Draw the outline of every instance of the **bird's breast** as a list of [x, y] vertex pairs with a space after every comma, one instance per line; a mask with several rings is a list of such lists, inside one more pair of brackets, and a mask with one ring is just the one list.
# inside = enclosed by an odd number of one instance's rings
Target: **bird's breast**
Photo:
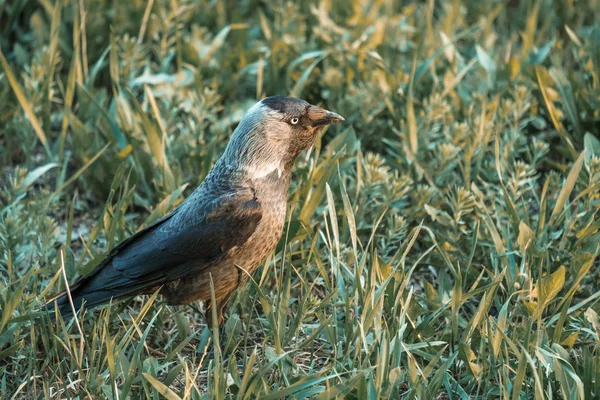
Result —
[[274, 250], [282, 234], [285, 221], [286, 207], [286, 203], [285, 199], [270, 200], [266, 199], [263, 200], [259, 199], [263, 211], [261, 220], [258, 225], [256, 230], [249, 239], [242, 247], [239, 253], [236, 255], [234, 263], [243, 267], [249, 272], [251, 272], [262, 263], [267, 256]]

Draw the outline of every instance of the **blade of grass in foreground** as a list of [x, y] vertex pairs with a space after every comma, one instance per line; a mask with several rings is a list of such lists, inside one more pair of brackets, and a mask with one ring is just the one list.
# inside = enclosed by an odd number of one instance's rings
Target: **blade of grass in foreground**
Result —
[[574, 147], [572, 139], [560, 121], [557, 115], [557, 112], [553, 103], [550, 99], [547, 92], [548, 89], [544, 81], [547, 74], [548, 74], [546, 70], [539, 66], [535, 66], [535, 71], [540, 91], [541, 91], [544, 101], [553, 124], [560, 137], [566, 146], [569, 154], [572, 160], [577, 159], [577, 152]]
[[47, 138], [38, 119], [35, 114], [31, 103], [24, 93], [22, 88], [13, 73], [2, 51], [0, 49], [0, 65], [2, 65], [8, 79], [10, 85], [22, 108], [30, 122], [34, 130], [45, 150], [49, 159], [52, 155], [48, 143]]
[[585, 152], [582, 152], [577, 159], [571, 170], [568, 175], [564, 185], [561, 190], [554, 208], [550, 219], [549, 224], [551, 224], [556, 221], [574, 188], [575, 184], [577, 180], [582, 167], [585, 156]]
[[106, 144], [102, 149], [74, 174], [71, 177], [52, 193], [47, 202], [49, 203], [68, 186], [76, 180], [96, 161], [108, 148], [111, 144]]

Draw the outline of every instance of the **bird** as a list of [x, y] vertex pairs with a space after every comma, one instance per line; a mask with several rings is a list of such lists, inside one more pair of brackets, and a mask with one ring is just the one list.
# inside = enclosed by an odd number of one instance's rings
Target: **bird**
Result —
[[[142, 294], [154, 293], [158, 289], [169, 305], [182, 305], [201, 300], [207, 305], [205, 315], [210, 316], [212, 307], [216, 307], [218, 324], [222, 324], [227, 304], [234, 293], [275, 248], [282, 234], [286, 217], [287, 199], [293, 164], [299, 153], [313, 145], [318, 134], [325, 126], [345, 121], [342, 116], [294, 97], [272, 96], [259, 101], [249, 109], [234, 131], [223, 153], [198, 187], [173, 211], [118, 244], [89, 275], [82, 277], [68, 289], [46, 302], [46, 307], [54, 304], [64, 318], [71, 317], [82, 307], [89, 309], [109, 301]], [[215, 303], [211, 302], [211, 280], [214, 288]]]

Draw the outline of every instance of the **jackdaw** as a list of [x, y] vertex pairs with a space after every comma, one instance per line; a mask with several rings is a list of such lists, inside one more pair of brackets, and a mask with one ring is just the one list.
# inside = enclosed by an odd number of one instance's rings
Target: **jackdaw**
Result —
[[[280, 96], [264, 98], [250, 109], [234, 131], [225, 151], [198, 188], [172, 212], [127, 239], [114, 248], [92, 273], [82, 278], [70, 287], [70, 296], [76, 311], [84, 304], [90, 308], [113, 299], [153, 292], [158, 289], [171, 305], [179, 305], [198, 300], [205, 301], [210, 309], [210, 285], [211, 277], [214, 287], [218, 319], [221, 324], [225, 307], [233, 293], [274, 249], [282, 234], [285, 220], [287, 196], [293, 162], [300, 152], [312, 146], [319, 130], [326, 125], [344, 121], [341, 116], [296, 98]], [[46, 304], [56, 302], [59, 312], [65, 317], [72, 316], [73, 309], [67, 293], [63, 292]]]

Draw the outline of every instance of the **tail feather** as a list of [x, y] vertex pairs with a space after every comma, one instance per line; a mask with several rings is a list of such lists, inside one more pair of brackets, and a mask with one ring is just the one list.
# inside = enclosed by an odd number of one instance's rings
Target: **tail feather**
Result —
[[[138, 294], [145, 293], [166, 283], [166, 275], [163, 270], [166, 265], [165, 256], [158, 252], [154, 251], [154, 243], [161, 238], [162, 233], [156, 229], [175, 215], [174, 211], [131, 236], [114, 248], [98, 266], [88, 275], [82, 278], [70, 287], [70, 300], [66, 290], [44, 304], [46, 309], [52, 309], [54, 303], [64, 318], [73, 316], [73, 308], [78, 312], [82, 305], [89, 309], [99, 305], [112, 299], [134, 296]], [[154, 260], [158, 256], [158, 261]], [[140, 258], [136, 258], [139, 254]]]
[[93, 308], [112, 299], [117, 299], [128, 295], [125, 293], [116, 293], [112, 291], [98, 291], [90, 292], [82, 290], [76, 290], [68, 292], [64, 291], [48, 301], [44, 304], [45, 308], [49, 310], [52, 318], [54, 318], [54, 307], [56, 307], [63, 318], [70, 318], [74, 315], [74, 311], [77, 312], [81, 309], [82, 305], [87, 309]]
[[[54, 314], [53, 310], [55, 305], [63, 318], [71, 318], [74, 314], [73, 309], [76, 313], [81, 309], [82, 305], [87, 309], [93, 308], [114, 299], [118, 299], [137, 295], [162, 284], [161, 279], [148, 279], [141, 282], [126, 282], [122, 276], [116, 276], [109, 266], [99, 271], [82, 278], [71, 287], [68, 294], [66, 290], [49, 300], [44, 305], [46, 309], [50, 310], [51, 317], [54, 319]], [[120, 280], [118, 284], [115, 283]]]

